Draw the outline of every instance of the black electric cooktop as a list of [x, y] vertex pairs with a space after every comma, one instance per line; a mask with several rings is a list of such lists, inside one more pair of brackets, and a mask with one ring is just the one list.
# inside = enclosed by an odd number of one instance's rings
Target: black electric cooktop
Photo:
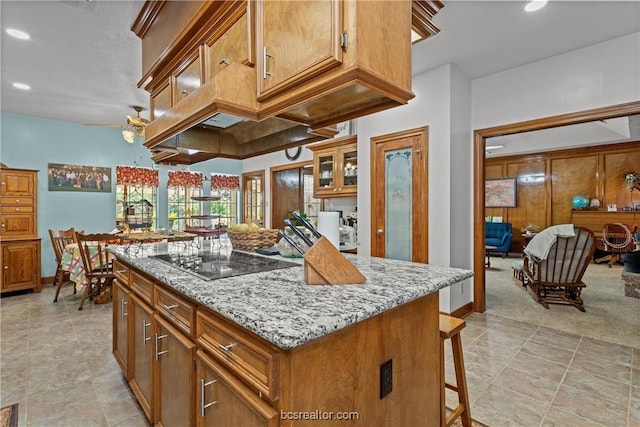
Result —
[[223, 252], [219, 254], [215, 253], [173, 254], [174, 253], [150, 256], [150, 257], [171, 265], [181, 270], [198, 276], [204, 279], [212, 280], [292, 267], [301, 266], [299, 264], [268, 257], [253, 255], [248, 253], [235, 251], [227, 252]]

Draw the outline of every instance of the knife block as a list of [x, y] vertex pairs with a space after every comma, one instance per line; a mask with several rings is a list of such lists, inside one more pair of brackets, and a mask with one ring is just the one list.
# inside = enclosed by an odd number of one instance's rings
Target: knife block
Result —
[[311, 248], [308, 249], [304, 256], [304, 264], [305, 280], [308, 285], [334, 285], [363, 283], [367, 280], [358, 269], [350, 263], [330, 241], [323, 236], [318, 239]]

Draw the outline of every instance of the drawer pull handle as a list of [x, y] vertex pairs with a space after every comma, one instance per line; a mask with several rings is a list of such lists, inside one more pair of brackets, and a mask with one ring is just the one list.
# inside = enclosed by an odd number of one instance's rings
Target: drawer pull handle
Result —
[[123, 274], [127, 272], [127, 270], [125, 269], [123, 270], [117, 270], [116, 273], [121, 274]]
[[263, 79], [266, 79], [274, 74], [268, 71], [267, 62], [267, 58], [272, 58], [272, 55], [267, 52], [267, 46], [263, 47]]
[[121, 319], [124, 320], [125, 316], [129, 315], [125, 311], [125, 307], [128, 303], [123, 297], [121, 300]]
[[168, 305], [164, 305], [163, 303], [163, 307], [167, 310], [169, 311], [174, 309], [180, 306], [178, 305], [180, 304]]
[[156, 332], [155, 337], [155, 360], [157, 361], [159, 360], [159, 356], [168, 353], [168, 350], [160, 351], [159, 350], [159, 339], [163, 339], [168, 337], [168, 335], [158, 335]]
[[213, 380], [206, 383], [204, 379], [201, 379], [201, 417], [205, 417], [204, 411], [209, 407], [217, 403], [217, 401], [210, 402], [205, 404], [205, 387], [209, 386], [215, 383], [216, 381], [217, 380]]
[[228, 352], [234, 347], [238, 344], [236, 343], [232, 343], [227, 345], [219, 344], [218, 343], [218, 348], [226, 352]]
[[223, 59], [219, 61], [219, 65], [229, 65], [230, 63], [228, 59], [227, 58], [223, 58]]
[[150, 341], [151, 338], [146, 336], [146, 328], [152, 324], [143, 320], [143, 324], [142, 335], [143, 346], [146, 346], [147, 341]]

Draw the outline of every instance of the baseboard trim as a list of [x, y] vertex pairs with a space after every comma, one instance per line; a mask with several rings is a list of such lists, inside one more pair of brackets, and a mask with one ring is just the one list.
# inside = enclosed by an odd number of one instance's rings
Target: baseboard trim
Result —
[[42, 277], [41, 279], [41, 283], [42, 285], [49, 284], [53, 284], [54, 282], [55, 276], [49, 276], [47, 277]]
[[451, 316], [459, 318], [463, 318], [468, 316], [473, 313], [473, 304], [474, 303], [470, 302], [460, 307], [451, 313]]

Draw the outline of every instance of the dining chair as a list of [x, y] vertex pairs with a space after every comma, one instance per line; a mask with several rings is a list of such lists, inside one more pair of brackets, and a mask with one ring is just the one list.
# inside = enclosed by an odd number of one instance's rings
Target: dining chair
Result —
[[111, 294], [111, 287], [114, 277], [113, 264], [106, 249], [109, 244], [119, 244], [119, 237], [113, 234], [103, 233], [86, 234], [75, 231], [74, 238], [79, 248], [86, 278], [86, 285], [80, 303], [79, 310], [82, 310], [84, 303], [87, 298], [93, 300], [97, 298], [101, 299], [108, 299]]
[[56, 275], [55, 273], [53, 284], [56, 288], [55, 296], [53, 301], [56, 303], [62, 286], [65, 283], [72, 283], [74, 286], [74, 295], [76, 292], [75, 283], [69, 279], [69, 272], [64, 269], [62, 265], [62, 260], [64, 252], [66, 249], [67, 245], [74, 243], [74, 239], [75, 231], [73, 227], [66, 230], [56, 230], [48, 229], [57, 263]]

